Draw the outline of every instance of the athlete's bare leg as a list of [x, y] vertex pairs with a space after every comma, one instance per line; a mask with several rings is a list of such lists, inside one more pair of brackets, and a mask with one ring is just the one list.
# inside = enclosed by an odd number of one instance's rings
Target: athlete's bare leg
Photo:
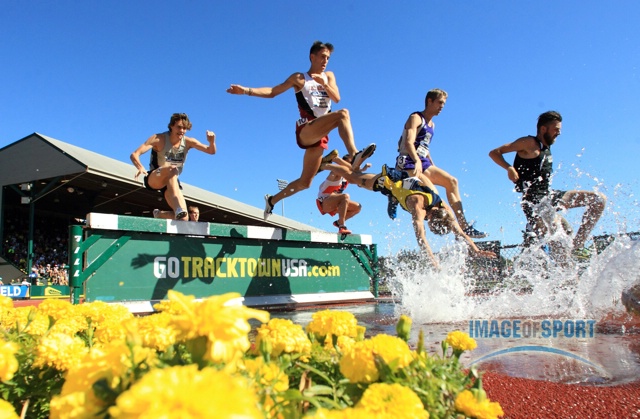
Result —
[[286, 188], [280, 191], [275, 195], [270, 198], [271, 205], [274, 205], [281, 200], [285, 198], [293, 195], [301, 191], [309, 188], [320, 167], [322, 157], [324, 149], [320, 147], [314, 147], [305, 150], [303, 161], [303, 167], [301, 175], [299, 178], [289, 183]]
[[319, 117], [307, 123], [304, 128], [300, 131], [299, 138], [302, 145], [310, 145], [315, 143], [320, 139], [330, 133], [333, 129], [338, 128], [338, 132], [350, 156], [354, 156], [358, 151], [355, 145], [353, 133], [350, 120], [349, 112], [345, 108], [334, 112], [332, 112]]

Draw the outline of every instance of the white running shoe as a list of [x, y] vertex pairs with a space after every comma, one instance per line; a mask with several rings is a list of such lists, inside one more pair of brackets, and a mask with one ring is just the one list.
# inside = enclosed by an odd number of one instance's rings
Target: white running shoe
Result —
[[178, 207], [175, 212], [175, 219], [178, 220], [179, 220], [187, 216], [188, 215], [187, 211], [179, 207]]
[[267, 194], [265, 196], [265, 203], [264, 216], [264, 220], [267, 220], [272, 213], [273, 211], [273, 206], [270, 202], [271, 195]]
[[376, 149], [376, 143], [371, 143], [366, 147], [356, 153], [352, 161], [352, 168], [359, 168], [366, 159], [370, 157], [374, 153]]
[[158, 209], [154, 209], [153, 212], [153, 217], [157, 219], [160, 214], [160, 210]]

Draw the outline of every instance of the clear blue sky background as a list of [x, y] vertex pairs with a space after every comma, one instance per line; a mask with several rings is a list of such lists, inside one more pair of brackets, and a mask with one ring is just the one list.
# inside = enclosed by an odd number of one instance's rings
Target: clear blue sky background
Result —
[[[293, 72], [309, 69], [308, 50], [315, 39], [336, 45], [328, 68], [335, 73], [343, 100], [333, 108], [349, 108], [358, 147], [374, 142], [379, 146], [370, 161], [376, 169], [395, 160], [397, 139], [410, 112], [422, 109], [425, 93], [436, 86], [450, 93], [445, 110], [437, 117], [432, 152], [436, 164], [458, 177], [468, 218], [477, 220], [476, 226], [506, 243], [517, 243], [525, 221], [505, 171], [488, 159], [490, 149], [535, 131], [536, 116], [551, 108], [564, 114], [563, 133], [553, 148], [556, 175], [553, 182], [555, 188], [600, 190], [609, 197], [607, 210], [595, 233], [639, 230], [637, 161], [640, 148], [640, 4], [636, 1], [366, 1], [305, 2], [293, 1], [62, 1], [4, 1], [0, 15], [1, 90], [0, 94], [1, 148], [35, 131], [128, 163], [130, 153], [153, 133], [164, 131], [172, 112], [187, 112], [194, 124], [190, 135], [204, 142], [207, 128], [217, 133], [218, 154], [211, 156], [192, 151], [182, 177], [183, 181], [262, 209], [264, 194], [277, 192], [277, 179], [293, 180], [300, 174], [302, 151], [296, 147], [293, 130], [298, 115], [293, 90], [271, 100], [229, 95], [224, 91], [232, 82], [253, 87], [277, 85]], [[416, 246], [407, 213], [393, 223], [387, 218], [385, 197], [350, 186], [351, 198], [363, 203], [363, 212], [347, 224], [356, 233], [372, 234], [381, 255]], [[318, 213], [314, 201], [322, 174], [308, 190], [284, 201], [285, 216], [333, 232], [332, 219]], [[336, 132], [329, 145], [346, 152]], [[436, 248], [448, 240], [432, 238]], [[568, 218], [578, 223], [580, 210]]]

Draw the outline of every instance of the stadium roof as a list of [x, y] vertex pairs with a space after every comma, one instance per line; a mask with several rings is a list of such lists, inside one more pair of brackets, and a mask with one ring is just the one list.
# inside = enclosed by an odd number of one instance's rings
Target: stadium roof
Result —
[[[133, 179], [135, 169], [131, 163], [125, 163], [38, 133], [34, 133], [0, 149], [0, 183], [3, 188], [1, 195], [3, 207], [26, 208], [23, 201], [29, 198], [34, 203], [36, 211], [45, 211], [74, 218], [83, 218], [90, 212], [110, 213], [123, 215], [150, 216], [153, 209], [166, 207], [162, 193], [146, 190], [141, 182]], [[263, 220], [263, 210], [182, 182], [184, 196], [188, 204], [194, 204], [200, 207], [202, 221], [230, 224], [269, 226], [296, 230], [321, 231], [314, 227], [274, 214], [267, 221]]]

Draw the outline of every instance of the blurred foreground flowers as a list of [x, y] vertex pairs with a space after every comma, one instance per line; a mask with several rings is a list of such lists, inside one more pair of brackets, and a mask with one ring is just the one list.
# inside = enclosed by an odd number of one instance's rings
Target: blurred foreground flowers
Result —
[[458, 361], [462, 352], [475, 348], [475, 341], [462, 332], [452, 332], [443, 343], [443, 354], [427, 354], [423, 349], [422, 332], [414, 350], [407, 343], [412, 320], [403, 315], [397, 328], [398, 336], [380, 334], [367, 339], [364, 329], [350, 312], [325, 310], [313, 314], [312, 321], [304, 327], [284, 319], [270, 319], [269, 313], [233, 303], [240, 295], [232, 293], [200, 300], [170, 290], [168, 299], [156, 305], [156, 313], [142, 317], [134, 316], [121, 306], [99, 302], [75, 305], [59, 300], [46, 300], [37, 307], [15, 308], [7, 297], [0, 298], [0, 417], [57, 418], [363, 418], [497, 418], [503, 414], [499, 404], [488, 401], [476, 370], [464, 370]]

